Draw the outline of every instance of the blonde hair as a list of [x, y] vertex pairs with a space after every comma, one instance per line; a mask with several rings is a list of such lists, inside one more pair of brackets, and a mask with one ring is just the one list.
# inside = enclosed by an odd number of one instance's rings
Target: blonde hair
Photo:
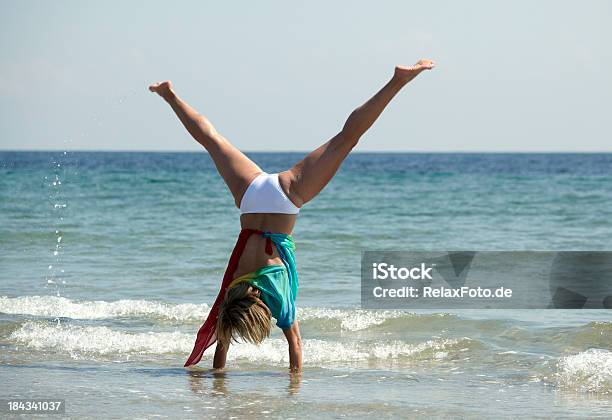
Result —
[[260, 298], [260, 291], [246, 282], [242, 282], [228, 289], [226, 294], [220, 306], [217, 322], [217, 338], [221, 344], [227, 348], [232, 341], [237, 342], [239, 337], [248, 342], [258, 344], [262, 342], [265, 338], [269, 336], [271, 328], [271, 313], [269, 309]]

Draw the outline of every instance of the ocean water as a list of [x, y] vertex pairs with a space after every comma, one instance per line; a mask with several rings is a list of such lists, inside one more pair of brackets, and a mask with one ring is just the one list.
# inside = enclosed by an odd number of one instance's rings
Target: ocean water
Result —
[[[65, 398], [67, 418], [149, 418], [153, 416], [191, 418], [271, 417], [276, 418], [381, 416], [518, 417], [612, 417], [612, 312], [608, 310], [551, 310], [377, 311], [360, 309], [360, 257], [364, 250], [612, 250], [612, 154], [352, 154], [329, 186], [301, 211], [295, 231], [300, 285], [298, 317], [303, 335], [304, 373], [290, 376], [286, 345], [279, 330], [260, 346], [241, 344], [230, 348], [228, 368], [223, 374], [210, 370], [212, 351], [208, 351], [197, 369], [181, 368], [218, 289], [226, 263], [239, 231], [238, 210], [206, 153], [160, 153], [0, 152], [0, 379], [0, 398]], [[301, 153], [251, 153], [251, 157], [267, 171], [283, 170], [301, 157]]]

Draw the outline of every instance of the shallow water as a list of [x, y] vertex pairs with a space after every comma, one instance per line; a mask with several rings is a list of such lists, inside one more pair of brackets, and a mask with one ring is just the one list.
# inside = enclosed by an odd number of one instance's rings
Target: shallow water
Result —
[[[332, 183], [301, 211], [295, 233], [300, 280], [299, 317], [304, 343], [304, 374], [288, 375], [286, 346], [279, 331], [259, 347], [241, 344], [230, 349], [227, 373], [209, 371], [212, 352], [207, 352], [198, 369], [186, 370], [181, 367], [192, 347], [195, 334], [218, 290], [219, 282], [239, 230], [238, 213], [206, 154], [87, 153], [0, 153], [0, 376], [9, 386], [0, 391], [0, 398], [51, 397], [66, 398], [66, 415], [74, 418], [162, 416], [199, 417], [316, 417], [365, 416], [375, 410], [382, 416], [482, 416], [609, 417], [612, 412], [612, 318], [607, 310], [364, 311], [360, 309], [360, 251], [368, 249], [413, 250], [610, 250], [612, 234], [612, 155], [356, 154], [350, 157]], [[267, 171], [282, 170], [300, 154], [267, 153], [250, 155]]]

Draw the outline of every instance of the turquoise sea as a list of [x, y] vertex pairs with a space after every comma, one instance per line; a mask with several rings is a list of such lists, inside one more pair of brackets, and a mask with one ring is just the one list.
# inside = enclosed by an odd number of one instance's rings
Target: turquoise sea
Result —
[[[360, 258], [363, 250], [612, 250], [612, 154], [442, 154], [354, 153], [322, 194], [302, 209], [294, 233], [300, 277], [298, 309], [304, 348], [304, 374], [289, 375], [286, 344], [279, 330], [260, 346], [241, 344], [230, 349], [228, 368], [223, 374], [210, 370], [212, 351], [208, 351], [197, 369], [182, 368], [217, 290], [239, 230], [238, 211], [207, 153], [0, 152], [0, 379], [0, 398], [64, 398], [67, 418], [140, 418], [163, 417], [197, 418], [412, 417], [543, 417], [611, 418], [612, 414], [612, 310], [545, 310], [381, 311], [360, 309]], [[267, 172], [283, 170], [302, 157], [303, 153], [248, 153]]]

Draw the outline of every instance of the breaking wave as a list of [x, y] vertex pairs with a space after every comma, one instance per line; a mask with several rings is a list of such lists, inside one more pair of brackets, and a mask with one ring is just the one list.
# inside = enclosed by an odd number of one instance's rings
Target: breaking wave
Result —
[[102, 301], [76, 301], [64, 297], [48, 296], [22, 296], [13, 298], [2, 296], [0, 300], [0, 312], [8, 314], [19, 314], [50, 317], [60, 317], [76, 319], [100, 319], [126, 317], [144, 317], [157, 318], [180, 321], [201, 320], [207, 316], [209, 309], [207, 304], [173, 304], [144, 300], [137, 300], [127, 299], [110, 302]]
[[[180, 354], [187, 356], [192, 349], [194, 341], [194, 335], [180, 332], [158, 332], [128, 333], [101, 326], [84, 326], [28, 321], [9, 335], [9, 340], [32, 349], [65, 353], [76, 359], [85, 359], [108, 355], [147, 355]], [[472, 345], [470, 338], [456, 339], [437, 338], [417, 343], [409, 343], [401, 341], [351, 342], [328, 341], [316, 339], [303, 339], [303, 350], [308, 355], [307, 364], [312, 365], [366, 361], [385, 361], [412, 358], [438, 360], [453, 351], [463, 351]], [[286, 364], [288, 360], [286, 339], [281, 338], [271, 338], [258, 345], [243, 343], [233, 346], [229, 355], [229, 360], [277, 364]], [[210, 350], [204, 358], [212, 357]]]
[[[101, 301], [82, 301], [72, 300], [64, 297], [48, 296], [25, 296], [12, 298], [4, 296], [0, 298], [0, 312], [8, 314], [38, 316], [43, 317], [91, 320], [121, 318], [145, 318], [171, 321], [190, 322], [198, 323], [203, 321], [209, 313], [210, 307], [206, 304], [198, 304], [186, 303], [176, 304], [154, 301], [125, 299], [111, 302]], [[323, 330], [332, 330], [357, 331], [380, 325], [390, 321], [400, 319], [404, 322], [409, 319], [416, 320], [439, 320], [455, 316], [447, 314], [422, 315], [404, 311], [376, 311], [356, 309], [339, 309], [298, 307], [298, 317], [300, 321], [311, 322], [317, 327]]]

